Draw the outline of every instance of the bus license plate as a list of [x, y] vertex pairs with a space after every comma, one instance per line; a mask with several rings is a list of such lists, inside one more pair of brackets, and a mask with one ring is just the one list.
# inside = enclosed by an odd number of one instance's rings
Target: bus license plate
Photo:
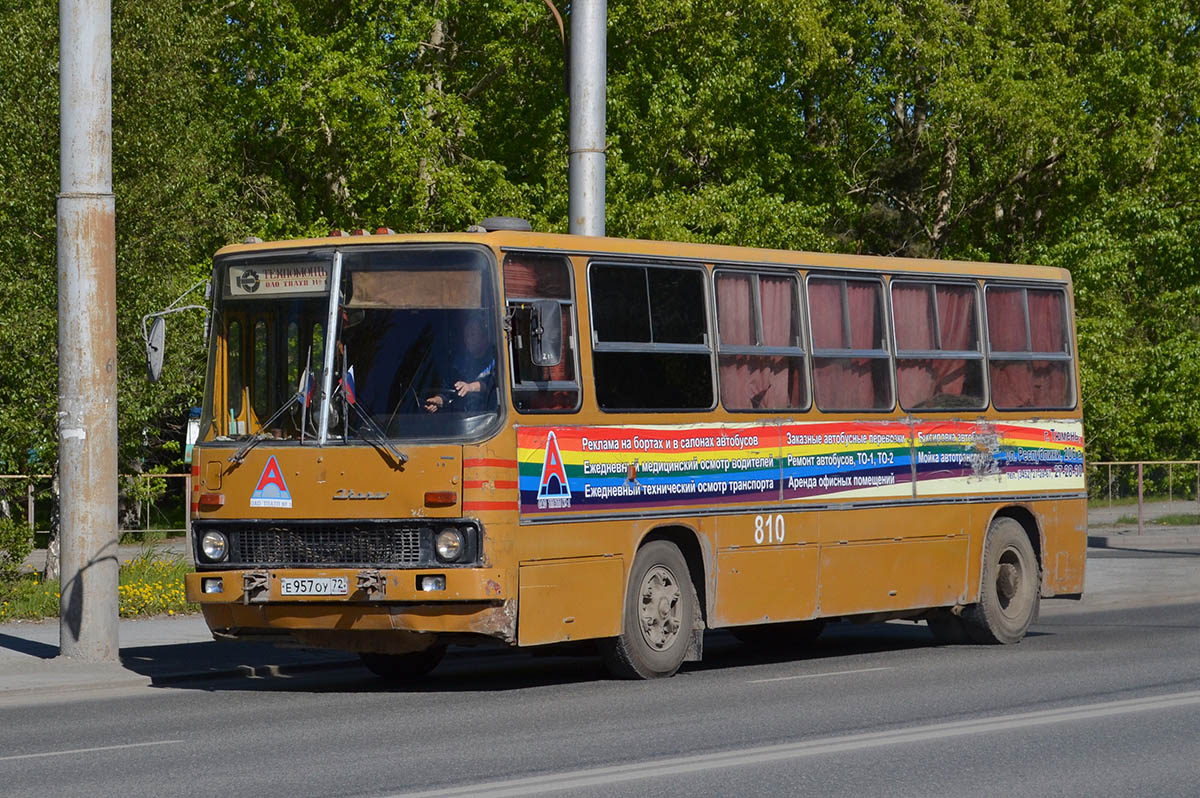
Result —
[[331, 596], [348, 594], [348, 581], [346, 577], [333, 577], [329, 578], [280, 578], [280, 594], [286, 596]]

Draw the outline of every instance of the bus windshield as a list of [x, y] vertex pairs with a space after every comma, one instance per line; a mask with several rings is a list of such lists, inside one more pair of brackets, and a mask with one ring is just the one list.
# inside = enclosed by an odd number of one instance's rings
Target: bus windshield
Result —
[[[373, 246], [343, 249], [333, 335], [326, 335], [330, 317], [329, 276], [332, 272], [333, 250], [317, 250], [286, 257], [229, 259], [220, 273], [223, 289], [217, 299], [217, 333], [211, 356], [224, 362], [224, 388], [211, 378], [212, 406], [225, 408], [204, 423], [215, 424], [218, 436], [237, 440], [256, 435], [281, 440], [315, 440], [324, 406], [329, 405], [328, 440], [354, 442], [381, 436], [396, 440], [463, 439], [485, 434], [500, 417], [496, 370], [499, 333], [491, 261], [479, 250], [452, 247], [425, 248]], [[324, 367], [332, 354], [331, 396], [324, 396]]]

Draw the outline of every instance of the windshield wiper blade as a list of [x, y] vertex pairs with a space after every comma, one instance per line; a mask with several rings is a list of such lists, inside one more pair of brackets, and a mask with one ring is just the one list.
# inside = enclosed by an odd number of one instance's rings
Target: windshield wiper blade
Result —
[[244, 460], [249, 451], [262, 441], [271, 437], [263, 431], [294, 404], [304, 399], [305, 395], [304, 391], [298, 391], [271, 416], [260, 425], [260, 429], [236, 452], [227, 459], [230, 463], [239, 464]]
[[357, 404], [354, 386], [353, 367], [352, 365], [339, 383], [338, 389], [347, 406], [354, 409], [364, 426], [372, 432], [374, 439], [368, 437], [362, 434], [362, 426], [358, 430], [359, 437], [391, 454], [398, 464], [404, 465], [410, 458], [394, 445], [370, 415]]

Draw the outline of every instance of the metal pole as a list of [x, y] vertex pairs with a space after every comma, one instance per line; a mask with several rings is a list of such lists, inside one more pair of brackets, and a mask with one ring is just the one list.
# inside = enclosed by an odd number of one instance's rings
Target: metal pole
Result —
[[184, 492], [185, 526], [185, 533], [189, 555], [193, 551], [191, 502], [192, 492], [192, 475], [189, 473], [184, 476], [185, 481]]
[[1137, 466], [1137, 535], [1143, 535], [1143, 464], [1139, 462]]
[[117, 385], [115, 246], [115, 205], [112, 191], [111, 58], [111, 8], [109, 0], [60, 0], [60, 191], [57, 200], [59, 411], [59, 454], [61, 546], [60, 652], [64, 656], [91, 662], [118, 661], [117, 448]]
[[28, 525], [31, 533], [36, 533], [35, 512], [35, 497], [32, 479], [28, 484], [27, 489], [27, 511]]
[[569, 232], [576, 235], [605, 236], [606, 55], [607, 0], [577, 0], [571, 4], [570, 25], [569, 208]]

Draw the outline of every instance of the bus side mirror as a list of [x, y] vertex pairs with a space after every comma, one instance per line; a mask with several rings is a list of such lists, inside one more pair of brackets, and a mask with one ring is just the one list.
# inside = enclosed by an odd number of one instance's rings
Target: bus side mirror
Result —
[[535, 367], [552, 367], [558, 365], [562, 358], [562, 320], [560, 304], [554, 300], [535, 300], [532, 304], [530, 320], [531, 344], [531, 361]]
[[151, 322], [146, 340], [147, 373], [149, 380], [153, 383], [157, 383], [161, 376], [164, 355], [165, 337], [165, 319], [159, 315]]

